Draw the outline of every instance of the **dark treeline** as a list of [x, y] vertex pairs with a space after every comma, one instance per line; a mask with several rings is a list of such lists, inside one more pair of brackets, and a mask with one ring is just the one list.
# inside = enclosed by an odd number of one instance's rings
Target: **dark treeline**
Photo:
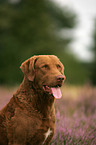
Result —
[[[57, 55], [64, 64], [65, 66], [65, 71], [67, 78], [67, 83], [71, 83], [80, 84], [85, 82], [88, 76], [88, 72], [82, 64], [76, 60], [75, 59], [72, 55], [67, 53], [69, 46], [70, 42], [73, 40], [72, 35], [72, 31], [71, 31], [76, 25], [76, 15], [72, 11], [67, 8], [66, 7], [62, 9], [54, 3], [50, 1], [46, 0], [22, 0], [18, 1], [6, 0], [0, 0], [0, 84], [17, 84], [21, 82], [23, 75], [19, 68], [20, 64], [26, 59], [34, 55], [43, 54], [53, 54]], [[62, 30], [67, 30], [64, 36], [61, 34]]]
[[93, 61], [89, 64], [89, 68], [88, 66], [90, 72], [90, 76], [89, 77], [92, 84], [96, 86], [96, 17], [94, 20], [94, 26], [93, 33], [92, 38], [93, 36], [93, 42], [91, 47], [90, 45], [90, 51], [92, 51], [93, 55]]

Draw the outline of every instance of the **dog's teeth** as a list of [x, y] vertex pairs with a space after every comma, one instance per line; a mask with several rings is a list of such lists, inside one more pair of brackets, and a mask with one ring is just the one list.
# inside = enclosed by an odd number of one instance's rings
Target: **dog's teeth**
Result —
[[49, 87], [47, 86], [45, 87], [49, 89]]

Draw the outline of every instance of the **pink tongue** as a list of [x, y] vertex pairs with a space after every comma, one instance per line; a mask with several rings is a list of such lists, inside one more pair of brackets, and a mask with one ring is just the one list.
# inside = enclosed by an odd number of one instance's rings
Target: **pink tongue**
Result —
[[59, 87], [57, 88], [51, 88], [52, 90], [53, 96], [57, 99], [61, 98], [62, 94], [61, 95], [61, 91]]

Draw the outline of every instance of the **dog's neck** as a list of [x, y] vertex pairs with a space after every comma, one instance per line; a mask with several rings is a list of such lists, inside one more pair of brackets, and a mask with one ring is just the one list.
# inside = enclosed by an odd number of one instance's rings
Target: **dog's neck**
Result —
[[[28, 106], [32, 108], [33, 106], [33, 109], [41, 113], [44, 118], [49, 118], [51, 115], [52, 114], [54, 113], [54, 97], [44, 92], [43, 88], [41, 89], [37, 84], [36, 86], [35, 82], [32, 82], [30, 81], [26, 78], [25, 77], [22, 83], [21, 84], [20, 91], [20, 95], [22, 93], [24, 94], [21, 96], [25, 96], [27, 97], [23, 99], [26, 99], [28, 103]], [[19, 91], [17, 91], [18, 92], [19, 94]], [[22, 98], [18, 98], [21, 99], [22, 99]], [[22, 91], [21, 89], [22, 87]]]

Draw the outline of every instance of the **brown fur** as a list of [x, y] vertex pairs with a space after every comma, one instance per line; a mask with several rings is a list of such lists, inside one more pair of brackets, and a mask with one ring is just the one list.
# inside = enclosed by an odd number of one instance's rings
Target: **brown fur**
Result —
[[[57, 82], [56, 76], [60, 75], [64, 75], [63, 71], [64, 71], [63, 65], [62, 64], [56, 56], [52, 55], [40, 55], [38, 56], [34, 56], [30, 58], [23, 63], [22, 64], [20, 68], [24, 74], [24, 79], [17, 91], [13, 96], [10, 101], [0, 112], [0, 145], [43, 145], [41, 144], [47, 145], [49, 144], [54, 134], [55, 122], [54, 99], [54, 97], [50, 94], [48, 93], [43, 90], [43, 85], [46, 85], [52, 87], [56, 86]], [[48, 128], [50, 128], [52, 132], [51, 133], [45, 141], [45, 135], [44, 135], [48, 130]], [[60, 85], [62, 85], [63, 81], [59, 81]]]

